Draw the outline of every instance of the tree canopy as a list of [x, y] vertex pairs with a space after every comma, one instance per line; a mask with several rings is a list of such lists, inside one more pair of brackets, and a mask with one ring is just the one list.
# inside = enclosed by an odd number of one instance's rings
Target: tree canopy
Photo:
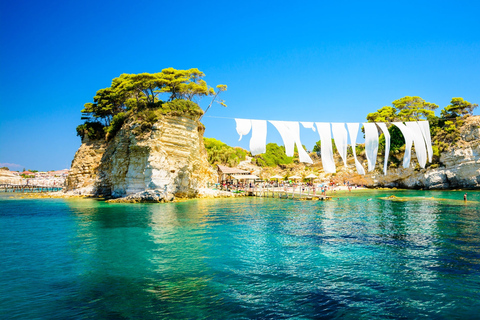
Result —
[[438, 105], [428, 102], [417, 96], [405, 96], [403, 98], [393, 101], [391, 106], [385, 106], [373, 113], [369, 113], [366, 119], [370, 122], [382, 122], [405, 121], [415, 121], [428, 119], [435, 116], [434, 110], [438, 108]]
[[[459, 128], [464, 122], [464, 118], [473, 115], [473, 110], [479, 106], [471, 103], [461, 98], [452, 98], [450, 104], [441, 110], [441, 117], [435, 116], [434, 110], [438, 108], [438, 105], [428, 102], [421, 98], [416, 96], [413, 97], [407, 96], [392, 102], [392, 106], [385, 106], [373, 113], [369, 113], [366, 118], [370, 122], [384, 122], [388, 124], [395, 121], [403, 122], [407, 121], [428, 120], [430, 124], [430, 131], [432, 138], [434, 154], [438, 162], [439, 152], [449, 148], [455, 142], [460, 139], [460, 133]], [[391, 125], [388, 127], [391, 137], [391, 146], [390, 150], [394, 153], [399, 150], [404, 146], [403, 136], [400, 130], [395, 126]], [[384, 150], [385, 139], [382, 132], [380, 138], [379, 151]]]
[[456, 118], [462, 116], [469, 115], [473, 115], [473, 110], [478, 107], [478, 104], [473, 104], [467, 101], [460, 97], [456, 97], [458, 98], [452, 98], [450, 105], [446, 106], [441, 112], [441, 116], [444, 118]]
[[274, 166], [288, 164], [293, 163], [295, 157], [290, 157], [286, 156], [285, 150], [285, 146], [280, 146], [275, 143], [268, 143], [266, 146], [266, 152], [262, 154], [256, 155], [251, 161], [261, 167], [267, 166], [271, 167]]
[[[320, 140], [315, 143], [315, 144], [312, 151], [317, 153], [321, 153], [321, 140]], [[332, 137], [331, 141], [332, 145], [332, 150], [334, 154], [335, 152], [336, 154], [337, 150], [334, 139]]]
[[241, 161], [246, 159], [248, 152], [242, 148], [229, 146], [221, 141], [217, 140], [213, 138], [204, 138], [204, 144], [207, 152], [208, 158], [209, 163], [213, 165], [218, 164], [230, 166], [235, 166]]
[[[219, 94], [227, 90], [227, 85], [217, 85], [217, 92], [202, 79], [206, 75], [196, 68], [185, 70], [177, 70], [173, 68], [167, 68], [157, 73], [123, 74], [118, 77], [113, 79], [110, 87], [98, 90], [93, 98], [93, 102], [86, 103], [82, 111], [82, 119], [86, 122], [77, 128], [77, 133], [92, 131], [95, 126], [90, 123], [99, 123], [105, 127], [109, 127], [115, 116], [120, 114], [122, 118], [133, 113], [138, 113], [148, 109], [156, 109], [166, 107], [166, 103], [179, 100], [190, 101], [196, 104], [200, 98], [208, 96], [214, 96], [211, 102], [209, 108], [215, 101], [225, 106], [224, 100], [216, 101]], [[180, 106], [180, 104], [171, 104], [168, 108], [169, 110], [173, 106]], [[105, 131], [112, 131], [111, 128]], [[120, 121], [116, 121], [117, 125]]]

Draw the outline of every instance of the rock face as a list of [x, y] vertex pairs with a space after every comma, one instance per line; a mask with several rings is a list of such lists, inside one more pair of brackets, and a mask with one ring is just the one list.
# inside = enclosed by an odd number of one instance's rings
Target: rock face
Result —
[[87, 136], [82, 140], [82, 144], [74, 156], [69, 174], [66, 180], [66, 191], [72, 193], [92, 195], [94, 192], [93, 187], [98, 174], [98, 168], [106, 148], [106, 144], [104, 140], [89, 140]]
[[[159, 195], [173, 195], [184, 198], [197, 196], [199, 188], [206, 187], [208, 182], [212, 183], [216, 182], [216, 173], [209, 164], [203, 142], [203, 125], [193, 116], [165, 116], [159, 120], [144, 134], [134, 134], [135, 125], [125, 124], [109, 143], [83, 143], [75, 156], [72, 165], [72, 177], [67, 180], [67, 190], [72, 190], [80, 188], [91, 187], [91, 194], [98, 196], [110, 196], [116, 198], [137, 194], [144, 194], [150, 197], [153, 193], [155, 201], [165, 200]], [[144, 193], [147, 189], [160, 191], [155, 193], [150, 192]]]
[[2, 170], [4, 169], [0, 170], [0, 183], [11, 184], [21, 184], [22, 182], [22, 178], [18, 176], [13, 175], [9, 170]]
[[410, 168], [390, 169], [385, 177], [383, 174], [378, 173], [370, 175], [370, 180], [369, 187], [379, 186], [409, 188], [441, 189], [460, 188], [480, 188], [480, 116], [472, 116], [467, 119], [465, 124], [460, 128], [461, 134], [461, 140], [451, 147], [449, 151], [443, 152], [440, 157], [440, 166], [435, 168], [429, 167], [425, 169], [415, 169], [416, 160], [413, 156]]
[[127, 203], [135, 203], [139, 202], [143, 203], [148, 202], [165, 202], [174, 200], [174, 195], [158, 190], [146, 190], [144, 191], [129, 195], [125, 197], [106, 201], [108, 202]]

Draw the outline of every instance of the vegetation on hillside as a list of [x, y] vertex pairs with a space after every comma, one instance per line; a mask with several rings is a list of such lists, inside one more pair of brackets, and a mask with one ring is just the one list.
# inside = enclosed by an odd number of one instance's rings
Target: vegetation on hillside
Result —
[[[466, 118], [473, 115], [473, 110], [479, 105], [470, 103], [462, 98], [452, 98], [450, 104], [442, 109], [440, 118], [434, 114], [434, 110], [438, 108], [438, 105], [427, 102], [423, 99], [417, 96], [413, 97], [407, 96], [392, 102], [392, 106], [385, 106], [373, 113], [366, 115], [369, 122], [386, 122], [391, 136], [391, 143], [390, 148], [391, 156], [389, 160], [391, 168], [397, 166], [400, 162], [402, 154], [405, 148], [405, 144], [403, 136], [399, 128], [390, 123], [397, 121], [403, 122], [408, 121], [428, 120], [430, 125], [430, 131], [432, 138], [432, 146], [434, 153], [433, 161], [438, 163], [440, 152], [446, 150], [460, 139], [460, 128]], [[385, 139], [382, 132], [379, 142], [379, 152], [382, 154], [385, 149]]]
[[222, 165], [226, 165], [232, 167], [238, 165], [240, 161], [244, 161], [249, 153], [245, 150], [239, 147], [231, 147], [224, 143], [220, 141], [213, 138], [204, 138], [204, 143], [208, 156], [208, 160], [211, 165], [221, 164]]
[[[407, 96], [392, 102], [392, 106], [385, 106], [373, 113], [367, 114], [367, 121], [372, 122], [386, 122], [391, 137], [390, 148], [389, 166], [393, 168], [401, 165], [405, 148], [405, 140], [399, 128], [391, 124], [396, 121], [403, 122], [408, 121], [429, 120], [434, 153], [434, 162], [439, 162], [439, 153], [452, 145], [460, 138], [459, 127], [463, 124], [465, 119], [470, 116], [478, 105], [470, 103], [462, 98], [452, 98], [451, 103], [441, 110], [441, 117], [436, 116], [434, 110], [438, 108], [436, 104], [428, 102], [417, 96], [412, 97]], [[220, 141], [210, 138], [204, 138], [210, 164], [221, 164], [234, 166], [244, 159], [247, 151], [240, 148], [233, 148]], [[298, 163], [298, 155], [296, 147], [294, 157], [287, 157], [285, 153], [285, 147], [272, 143], [268, 143], [264, 154], [257, 155], [252, 158], [252, 163], [262, 167], [275, 167]], [[382, 132], [379, 138], [379, 155], [383, 156], [385, 148], [385, 138]], [[356, 155], [363, 156], [365, 152], [365, 144], [356, 144]], [[313, 152], [321, 153], [321, 141], [317, 141], [313, 148]], [[338, 152], [333, 138], [332, 139], [333, 153]], [[350, 146], [347, 150], [347, 155], [352, 155], [352, 150]]]
[[294, 162], [295, 156], [298, 158], [298, 154], [295, 149], [294, 157], [290, 157], [286, 156], [285, 150], [285, 146], [279, 146], [275, 143], [268, 143], [266, 146], [266, 152], [262, 154], [257, 155], [252, 159], [252, 163], [253, 163], [259, 166], [266, 167], [272, 167], [274, 166], [290, 164]]
[[[365, 149], [365, 145], [363, 144], [357, 144], [355, 148], [356, 155], [359, 156], [363, 156], [364, 154]], [[321, 140], [320, 140], [315, 143], [315, 144], [313, 148], [313, 152], [315, 152], [319, 155], [321, 155]], [[331, 141], [332, 145], [332, 150], [334, 155], [337, 154], [337, 148], [335, 144], [335, 141], [332, 137]], [[347, 156], [353, 156], [353, 151], [350, 145], [347, 148]]]
[[[313, 148], [313, 152], [315, 152], [319, 154], [321, 153], [321, 140], [320, 140], [316, 142]], [[334, 139], [332, 138], [331, 140], [333, 153], [335, 154], [337, 151], [337, 147], [336, 147]]]
[[77, 127], [77, 135], [82, 137], [87, 136], [91, 139], [112, 138], [128, 118], [136, 124], [134, 133], [140, 133], [149, 128], [163, 115], [179, 115], [188, 114], [200, 117], [204, 112], [198, 105], [197, 100], [208, 95], [213, 97], [210, 107], [215, 101], [226, 107], [224, 100], [217, 100], [219, 94], [227, 89], [227, 85], [218, 85], [216, 91], [203, 80], [204, 73], [195, 68], [187, 70], [178, 70], [171, 68], [167, 68], [158, 73], [123, 74], [113, 79], [110, 87], [98, 90], [93, 99], [93, 103], [86, 103], [82, 111], [82, 118], [85, 122]]
[[[238, 165], [240, 161], [245, 160], [247, 155], [252, 156], [249, 152], [239, 147], [232, 147], [214, 138], [204, 138], [204, 143], [208, 156], [208, 160], [210, 164], [214, 165], [218, 164], [225, 165], [232, 167]], [[274, 167], [280, 165], [285, 165], [294, 163], [295, 159], [298, 163], [298, 153], [296, 147], [295, 148], [294, 158], [286, 156], [284, 146], [280, 146], [275, 143], [268, 143], [266, 146], [266, 152], [262, 154], [257, 155], [252, 158], [252, 163], [262, 167]]]

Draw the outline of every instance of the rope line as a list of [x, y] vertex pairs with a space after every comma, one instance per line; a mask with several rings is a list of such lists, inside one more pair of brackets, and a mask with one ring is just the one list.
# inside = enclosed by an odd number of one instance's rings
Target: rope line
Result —
[[[205, 118], [209, 118], [228, 119], [232, 120], [239, 119], [246, 119], [248, 118], [238, 118], [229, 117], [211, 116], [204, 116]], [[327, 122], [329, 121], [304, 121], [286, 120], [266, 120], [269, 121], [281, 121], [300, 122]], [[427, 120], [422, 119], [420, 120], [410, 120], [413, 121], [429, 121]], [[263, 119], [253, 119], [249, 118], [247, 119], [249, 120], [265, 120]], [[399, 121], [394, 121], [388, 123], [397, 122], [404, 122], [406, 121], [402, 121], [398, 120]], [[347, 122], [328, 122], [330, 123], [345, 123]], [[453, 119], [451, 118], [438, 118], [441, 119]], [[363, 123], [364, 121], [359, 122], [359, 123]], [[365, 122], [369, 122], [367, 121], [365, 121]]]

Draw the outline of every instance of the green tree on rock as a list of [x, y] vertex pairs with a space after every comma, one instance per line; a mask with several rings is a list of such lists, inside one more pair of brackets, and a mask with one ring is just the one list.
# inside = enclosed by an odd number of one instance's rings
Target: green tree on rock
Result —
[[460, 97], [456, 97], [458, 98], [452, 98], [450, 104], [451, 105], [446, 106], [441, 112], [441, 116], [444, 118], [457, 118], [457, 117], [473, 115], [473, 110], [478, 107], [478, 104], [473, 104], [467, 101]]
[[[198, 100], [207, 96], [213, 96], [212, 104], [217, 98], [219, 94], [227, 89], [227, 85], [218, 85], [216, 91], [203, 80], [204, 73], [195, 68], [184, 70], [177, 70], [173, 68], [167, 68], [157, 73], [123, 74], [113, 79], [110, 87], [98, 90], [92, 102], [86, 103], [82, 111], [82, 119], [86, 122], [77, 128], [77, 133], [82, 137], [87, 134], [91, 137], [99, 138], [98, 126], [104, 127], [106, 132], [115, 133], [124, 120], [136, 114], [144, 113], [148, 110], [158, 110], [163, 108], [168, 111], [175, 112], [172, 108], [179, 107], [184, 111], [185, 107], [192, 104], [173, 103], [181, 100], [190, 102], [204, 114], [198, 106]], [[112, 119], [115, 119], [115, 128], [109, 128], [112, 124]], [[154, 119], [154, 115], [149, 113], [149, 118]], [[222, 99], [221, 104], [226, 106]]]
[[425, 120], [435, 116], [434, 110], [438, 108], [438, 105], [428, 102], [417, 96], [406, 96], [392, 102], [392, 107], [388, 106], [385, 106], [373, 113], [368, 114], [367, 117], [368, 122], [383, 122], [390, 123], [396, 121], [412, 121]]
[[423, 119], [427, 119], [431, 117], [435, 116], [434, 110], [439, 106], [433, 103], [427, 102], [423, 99], [417, 96], [411, 97], [407, 96], [400, 99], [393, 101], [392, 103], [395, 109], [398, 110], [398, 115], [402, 121], [417, 121]]
[[397, 112], [396, 108], [388, 106], [384, 106], [376, 112], [367, 114], [367, 118], [368, 122], [392, 122], [396, 120], [397, 118]]
[[[473, 114], [474, 109], [479, 105], [468, 102], [462, 98], [452, 98], [450, 104], [441, 110], [441, 117], [435, 116], [434, 110], [438, 108], [438, 105], [428, 102], [417, 96], [412, 97], [407, 96], [392, 102], [392, 107], [386, 106], [373, 113], [367, 115], [368, 122], [383, 122], [387, 124], [391, 137], [391, 152], [395, 153], [404, 146], [403, 136], [400, 130], [396, 126], [388, 125], [395, 121], [403, 122], [408, 121], [428, 120], [430, 125], [430, 133], [432, 137], [434, 156], [434, 162], [439, 160], [439, 152], [447, 149], [454, 145], [456, 141], [460, 140], [460, 132], [459, 127], [463, 125], [465, 118]], [[385, 143], [385, 139], [382, 132], [379, 142], [379, 151], [384, 150]]]
[[[435, 114], [434, 110], [438, 108], [438, 105], [426, 101], [420, 97], [416, 96], [406, 96], [392, 102], [392, 106], [385, 106], [373, 113], [369, 113], [366, 118], [368, 122], [383, 122], [387, 124], [387, 127], [391, 137], [391, 142], [390, 149], [392, 153], [396, 153], [396, 151], [401, 149], [405, 144], [404, 138], [399, 128], [390, 123], [397, 121], [399, 122], [425, 120], [430, 120], [435, 118]], [[382, 153], [385, 149], [385, 138], [383, 133], [381, 133], [379, 139], [379, 152]], [[391, 157], [390, 162], [395, 161], [395, 159]]]

